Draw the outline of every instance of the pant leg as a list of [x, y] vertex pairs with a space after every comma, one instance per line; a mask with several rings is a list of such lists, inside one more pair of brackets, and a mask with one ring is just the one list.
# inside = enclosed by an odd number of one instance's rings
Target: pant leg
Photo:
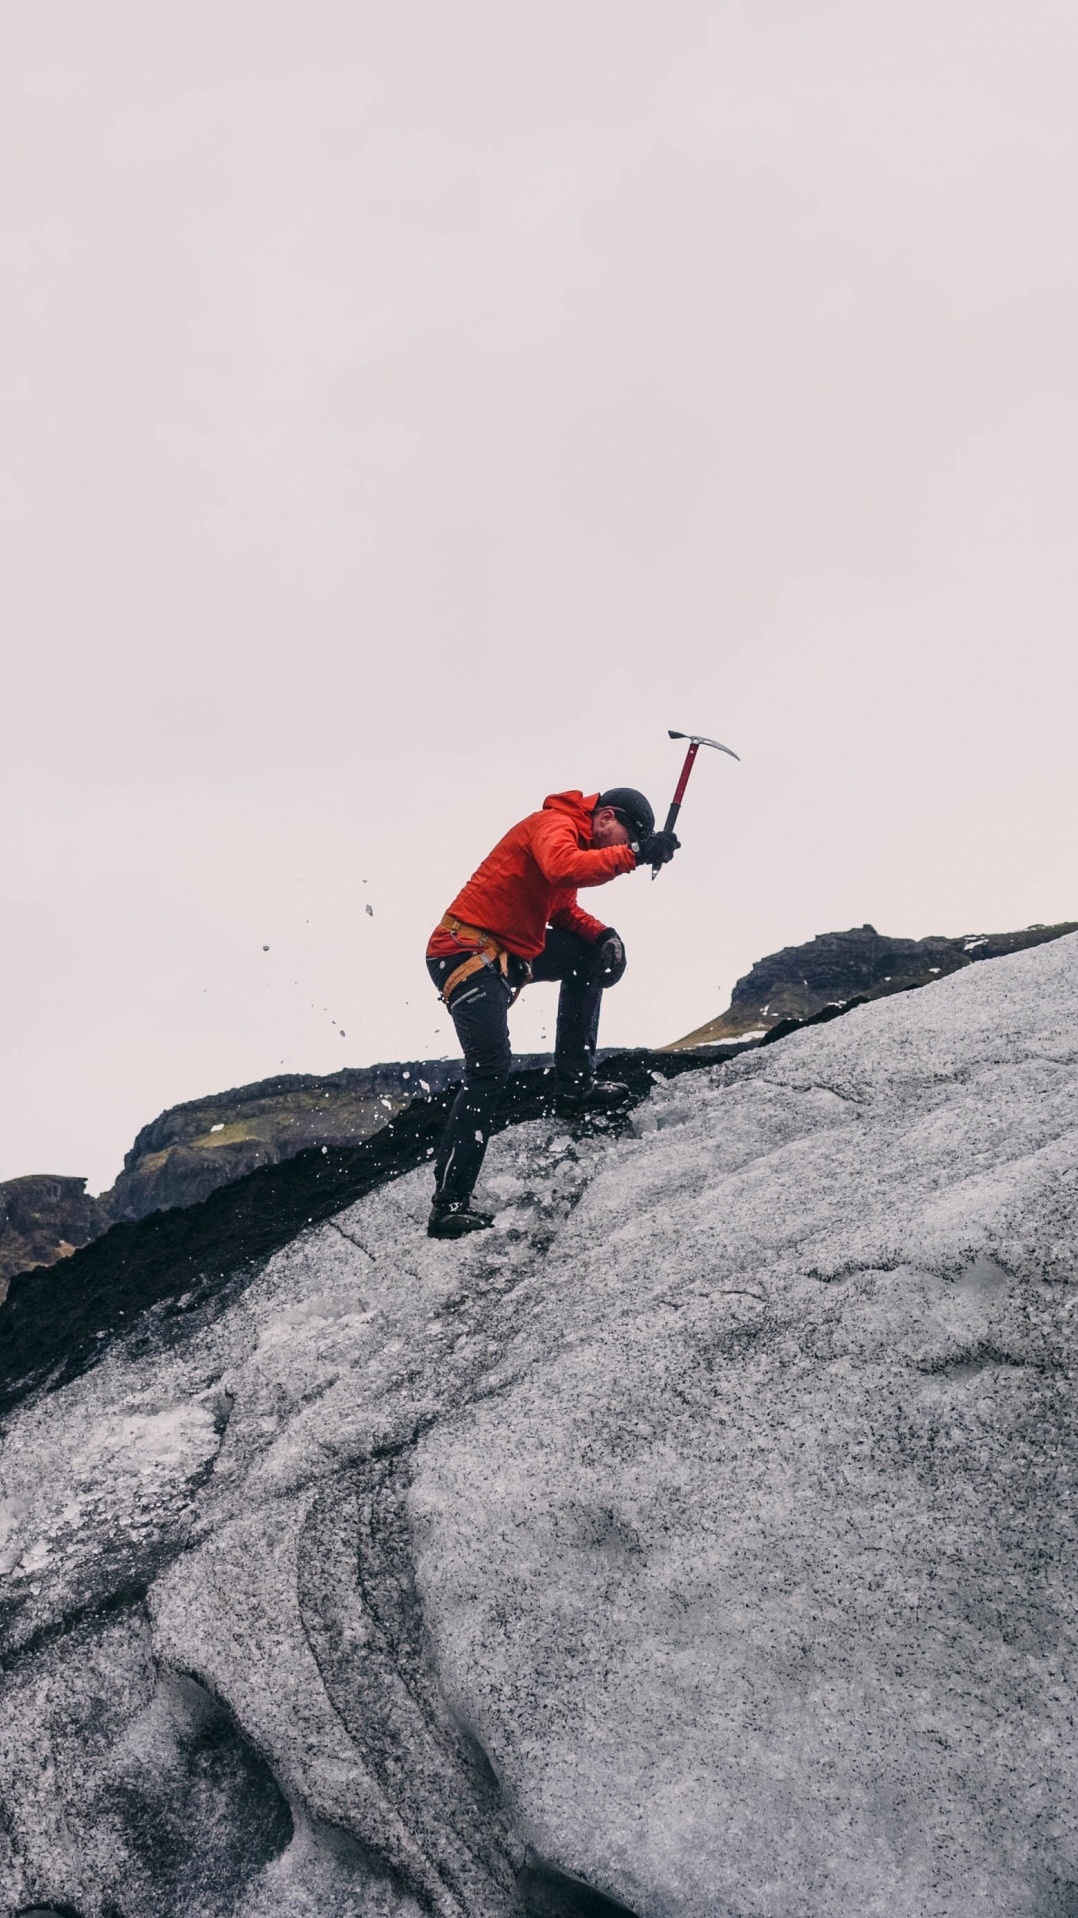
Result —
[[555, 1047], [555, 1068], [559, 1077], [590, 1080], [594, 1075], [594, 1064], [603, 987], [592, 982], [591, 974], [595, 959], [595, 947], [577, 935], [550, 927], [547, 931], [543, 951], [531, 964], [533, 978], [538, 981], [561, 980]]
[[[449, 1009], [464, 1055], [463, 1082], [452, 1107], [434, 1161], [437, 1194], [449, 1198], [464, 1199], [474, 1190], [494, 1119], [508, 1081], [511, 1064], [511, 1050], [508, 1028], [509, 990], [499, 974], [486, 965], [463, 982], [450, 997]], [[438, 960], [427, 961], [432, 980], [440, 987], [445, 975]]]

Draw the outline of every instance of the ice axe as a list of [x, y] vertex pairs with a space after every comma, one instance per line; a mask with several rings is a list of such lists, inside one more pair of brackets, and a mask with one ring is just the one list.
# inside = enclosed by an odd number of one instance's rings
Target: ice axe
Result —
[[[687, 735], [679, 731], [669, 730], [667, 735], [672, 739], [688, 739], [690, 743], [670, 807], [665, 821], [664, 832], [673, 832], [694, 763], [700, 746], [707, 746], [725, 753], [739, 761], [739, 756], [731, 749], [715, 740], [695, 735]], [[653, 866], [652, 877], [654, 882], [662, 868], [660, 863]]]

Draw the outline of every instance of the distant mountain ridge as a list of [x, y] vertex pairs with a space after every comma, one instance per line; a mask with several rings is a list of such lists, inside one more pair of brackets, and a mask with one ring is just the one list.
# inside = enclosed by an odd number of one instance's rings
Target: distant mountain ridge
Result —
[[1033, 926], [1020, 931], [994, 934], [974, 933], [957, 938], [930, 936], [919, 940], [882, 935], [871, 925], [819, 935], [805, 944], [784, 948], [757, 961], [746, 975], [735, 983], [727, 1010], [664, 1048], [673, 1051], [760, 1040], [784, 1021], [805, 1022], [832, 1005], [842, 1005], [854, 999], [874, 999], [928, 985], [977, 961], [999, 957], [1060, 938], [1078, 929], [1078, 921]]

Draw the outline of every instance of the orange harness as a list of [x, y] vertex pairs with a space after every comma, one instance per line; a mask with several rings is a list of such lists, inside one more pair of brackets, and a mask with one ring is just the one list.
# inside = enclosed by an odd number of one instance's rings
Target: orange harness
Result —
[[[475, 946], [476, 950], [453, 969], [445, 980], [440, 997], [447, 1006], [451, 994], [457, 987], [483, 967], [488, 966], [497, 971], [508, 986], [508, 971], [509, 953], [492, 934], [483, 929], [469, 926], [448, 914], [441, 920], [439, 929], [447, 931], [462, 944]], [[510, 988], [512, 1004], [527, 980], [526, 976], [516, 988]]]

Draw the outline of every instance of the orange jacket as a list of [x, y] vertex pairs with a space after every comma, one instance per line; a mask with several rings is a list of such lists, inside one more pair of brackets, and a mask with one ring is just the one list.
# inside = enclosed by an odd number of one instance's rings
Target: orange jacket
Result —
[[[447, 909], [464, 923], [493, 933], [509, 952], [528, 960], [541, 952], [548, 923], [594, 943], [606, 925], [581, 909], [576, 900], [577, 887], [600, 885], [637, 867], [630, 846], [591, 847], [592, 816], [599, 794], [587, 796], [576, 790], [547, 796], [542, 809], [515, 825], [497, 844]], [[461, 950], [449, 934], [438, 928], [428, 944], [428, 956], [441, 956]]]

